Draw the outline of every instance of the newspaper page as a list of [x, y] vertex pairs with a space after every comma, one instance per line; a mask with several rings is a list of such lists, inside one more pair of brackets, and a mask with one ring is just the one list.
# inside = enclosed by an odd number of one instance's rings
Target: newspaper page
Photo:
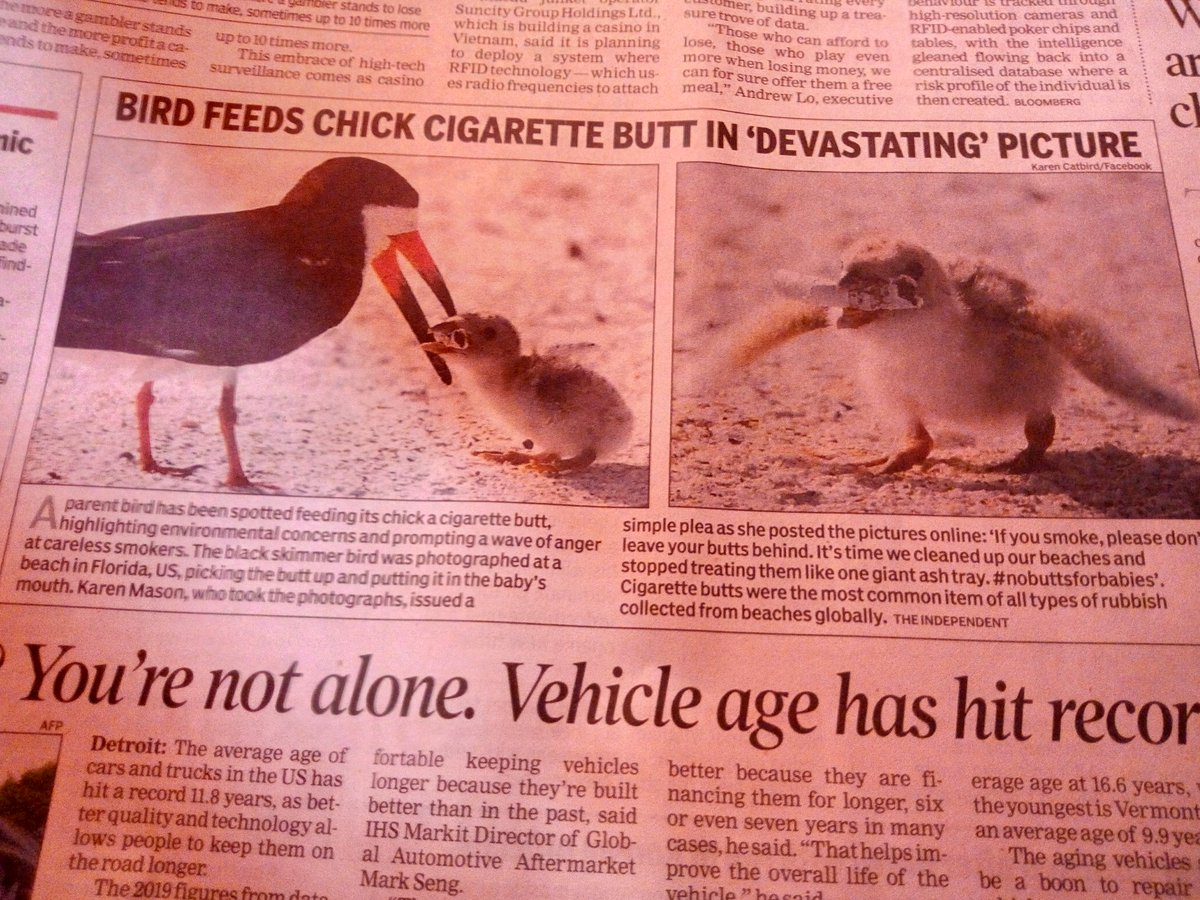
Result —
[[564, 897], [687, 900], [842, 900], [878, 897], [1196, 897], [1200, 888], [1200, 706], [1195, 601], [1200, 585], [1200, 391], [1193, 317], [1200, 308], [1200, 5], [1179, 0], [0, 0], [0, 898], [263, 900]]

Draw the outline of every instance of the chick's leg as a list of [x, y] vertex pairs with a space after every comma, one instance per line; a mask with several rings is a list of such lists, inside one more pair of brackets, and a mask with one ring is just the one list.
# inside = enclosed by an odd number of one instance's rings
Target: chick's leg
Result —
[[905, 442], [887, 461], [881, 473], [888, 474], [904, 471], [925, 460], [933, 448], [933, 439], [919, 419], [914, 419], [910, 424], [905, 435]]
[[1007, 466], [1011, 472], [1026, 472], [1038, 469], [1044, 464], [1045, 453], [1053, 441], [1056, 423], [1054, 415], [1047, 410], [1028, 414], [1024, 429], [1027, 445]]

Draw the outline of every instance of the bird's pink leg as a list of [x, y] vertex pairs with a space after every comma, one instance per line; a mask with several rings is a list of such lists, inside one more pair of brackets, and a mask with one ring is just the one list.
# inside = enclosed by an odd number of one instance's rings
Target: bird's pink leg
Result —
[[138, 431], [139, 464], [142, 471], [179, 477], [188, 477], [202, 466], [198, 464], [186, 467], [175, 467], [159, 465], [154, 459], [151, 445], [150, 428], [150, 409], [155, 400], [152, 389], [153, 381], [145, 381], [136, 395], [136, 416]]
[[154, 401], [151, 381], [146, 381], [141, 386], [136, 396], [136, 413], [138, 432], [139, 463], [142, 470], [148, 472], [157, 471], [157, 466], [153, 458], [150, 435], [149, 417], [150, 409]]
[[225, 482], [226, 486], [244, 488], [253, 486], [243, 470], [237, 445], [235, 429], [237, 420], [235, 401], [236, 382], [230, 381], [223, 385], [218, 412], [220, 427], [225, 444], [228, 462], [228, 472]]

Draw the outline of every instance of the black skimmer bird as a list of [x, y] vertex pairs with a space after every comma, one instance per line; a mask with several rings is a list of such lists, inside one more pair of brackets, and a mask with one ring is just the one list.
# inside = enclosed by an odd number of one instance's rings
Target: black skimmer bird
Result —
[[[58, 347], [110, 351], [226, 369], [217, 413], [228, 456], [227, 486], [252, 487], [241, 465], [235, 434], [236, 367], [274, 360], [291, 352], [344, 320], [359, 295], [368, 261], [394, 300], [420, 343], [431, 340], [428, 322], [400, 268], [396, 253], [404, 254], [450, 315], [455, 313], [452, 298], [417, 229], [418, 192], [407, 181], [383, 162], [348, 156], [327, 160], [306, 173], [278, 204], [249, 210], [148, 221], [93, 235], [77, 234], [71, 258], [56, 341]], [[159, 465], [152, 455], [149, 422], [153, 377], [143, 382], [136, 398], [140, 466], [145, 471], [187, 476], [199, 466], [182, 468]], [[442, 381], [450, 383], [450, 373], [440, 356], [428, 356]]]
[[476, 455], [499, 462], [528, 466], [539, 472], [554, 474], [582, 469], [625, 445], [631, 437], [633, 415], [615, 388], [600, 375], [571, 361], [556, 356], [521, 353], [519, 336], [513, 325], [504, 317], [471, 313], [457, 316], [432, 327], [433, 341], [421, 345], [428, 352], [443, 355], [461, 378], [468, 393], [531, 451], [478, 451]]

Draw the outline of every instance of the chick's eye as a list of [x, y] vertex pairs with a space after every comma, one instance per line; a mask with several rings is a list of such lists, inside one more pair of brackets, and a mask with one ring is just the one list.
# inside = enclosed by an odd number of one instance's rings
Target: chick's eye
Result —
[[492, 326], [487, 326], [483, 332], [484, 339], [490, 341], [495, 339], [497, 335], [496, 329]]
[[450, 334], [450, 339], [453, 345], [460, 349], [466, 349], [469, 344], [469, 339], [465, 330], [461, 329], [456, 329]]

